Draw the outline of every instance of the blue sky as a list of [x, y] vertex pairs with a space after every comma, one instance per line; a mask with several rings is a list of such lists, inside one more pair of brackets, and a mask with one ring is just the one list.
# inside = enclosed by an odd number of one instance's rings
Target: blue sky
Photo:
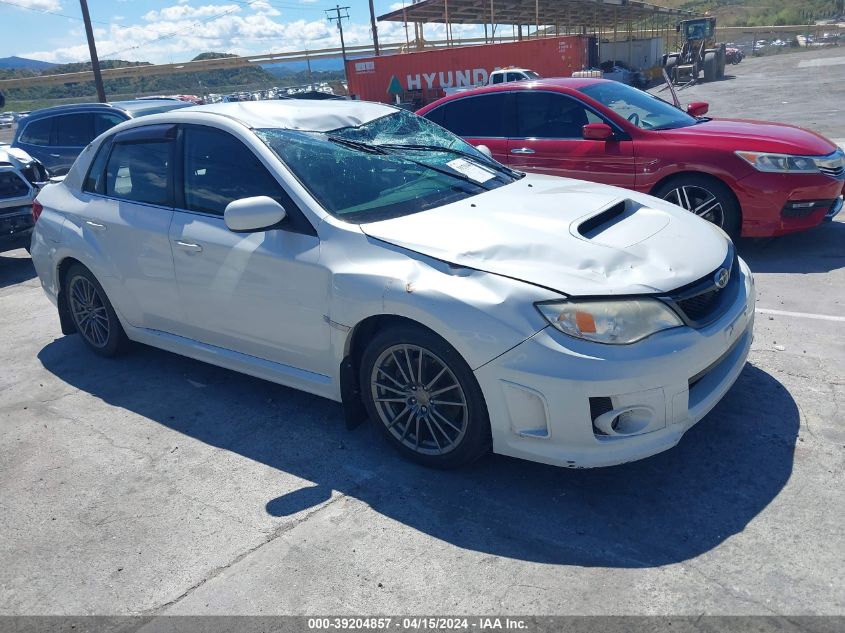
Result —
[[[336, 27], [325, 19], [325, 10], [339, 3], [323, 0], [88, 0], [100, 59], [112, 58], [159, 63], [185, 61], [202, 52], [211, 51], [245, 54], [333, 47], [340, 45]], [[0, 0], [0, 57], [15, 55], [53, 62], [89, 61], [88, 53], [78, 0]], [[339, 4], [349, 6], [350, 20], [343, 25], [347, 45], [371, 43], [368, 0], [347, 0]], [[391, 42], [405, 41], [405, 32], [402, 23], [379, 23], [380, 41]], [[382, 14], [403, 5], [395, 0], [375, 0], [376, 15]], [[444, 31], [441, 25], [428, 25], [425, 33], [426, 39], [442, 39]], [[454, 27], [456, 38], [461, 31], [473, 36], [478, 29]]]

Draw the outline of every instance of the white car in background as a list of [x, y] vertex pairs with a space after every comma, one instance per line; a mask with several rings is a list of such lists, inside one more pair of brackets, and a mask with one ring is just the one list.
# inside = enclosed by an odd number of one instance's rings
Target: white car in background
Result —
[[128, 121], [103, 134], [84, 150], [63, 182], [47, 186], [38, 197], [32, 255], [45, 292], [58, 307], [63, 333], [79, 332], [86, 345], [105, 357], [121, 352], [130, 339], [343, 402], [350, 423], [369, 415], [404, 454], [428, 465], [453, 468], [488, 451], [569, 467], [601, 466], [636, 460], [670, 448], [725, 395], [743, 368], [752, 338], [754, 292], [751, 274], [722, 230], [683, 209], [652, 197], [604, 185], [511, 171], [430, 121], [394, 107], [375, 103], [285, 101], [205, 105]]

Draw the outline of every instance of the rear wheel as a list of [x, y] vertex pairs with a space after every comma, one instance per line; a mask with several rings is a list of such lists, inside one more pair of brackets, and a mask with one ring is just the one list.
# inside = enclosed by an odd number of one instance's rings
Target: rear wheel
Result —
[[654, 190], [651, 194], [677, 205], [715, 224], [724, 230], [732, 239], [736, 239], [740, 236], [741, 228], [741, 212], [731, 191], [725, 184], [711, 177], [694, 174], [688, 174], [671, 179]]
[[77, 331], [90, 349], [101, 356], [109, 357], [118, 355], [128, 347], [128, 339], [102, 287], [90, 271], [80, 264], [74, 264], [68, 271], [65, 278], [65, 293], [69, 310]]
[[704, 81], [708, 82], [713, 81], [716, 79], [718, 67], [718, 58], [715, 51], [709, 51], [705, 53], [703, 63]]
[[361, 391], [368, 414], [379, 426], [394, 446], [412, 460], [427, 466], [442, 468], [454, 468], [470, 463], [489, 450], [491, 441], [488, 415], [481, 391], [471, 370], [455, 349], [438, 336], [424, 329], [410, 326], [398, 326], [380, 333], [371, 341], [363, 355], [360, 375]]

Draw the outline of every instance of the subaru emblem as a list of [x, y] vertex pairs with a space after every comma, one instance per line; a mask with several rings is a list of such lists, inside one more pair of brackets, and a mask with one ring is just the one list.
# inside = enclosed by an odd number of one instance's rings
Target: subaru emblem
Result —
[[714, 277], [714, 281], [717, 288], [721, 289], [725, 288], [728, 283], [730, 276], [730, 272], [727, 268], [723, 268], [718, 270]]

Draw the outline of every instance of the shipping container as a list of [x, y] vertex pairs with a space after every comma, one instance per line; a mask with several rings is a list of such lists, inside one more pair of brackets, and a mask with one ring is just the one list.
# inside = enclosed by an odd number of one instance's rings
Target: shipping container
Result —
[[432, 50], [354, 59], [347, 62], [346, 71], [350, 96], [363, 100], [391, 103], [402, 102], [415, 109], [445, 95], [444, 89], [483, 85], [493, 70], [509, 67], [519, 67], [534, 70], [544, 77], [569, 76], [574, 72], [597, 64], [596, 39], [590, 36], [576, 35], [533, 39], [507, 43], [467, 46], [457, 46]]

